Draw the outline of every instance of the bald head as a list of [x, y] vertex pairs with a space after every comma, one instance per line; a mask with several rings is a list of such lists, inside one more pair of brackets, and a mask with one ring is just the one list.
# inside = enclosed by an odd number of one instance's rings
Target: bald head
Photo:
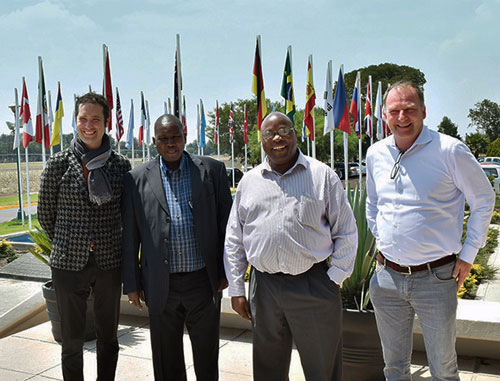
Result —
[[180, 121], [175, 115], [169, 114], [164, 114], [159, 117], [154, 124], [155, 134], [156, 137], [158, 133], [158, 129], [164, 127], [177, 127], [177, 128], [181, 135], [184, 135], [184, 127]]

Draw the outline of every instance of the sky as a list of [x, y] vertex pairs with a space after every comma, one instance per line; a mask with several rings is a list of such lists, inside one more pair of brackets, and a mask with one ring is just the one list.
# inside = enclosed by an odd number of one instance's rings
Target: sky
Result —
[[[119, 88], [126, 131], [129, 122], [130, 100], [134, 99], [136, 135], [140, 123], [139, 110], [141, 90], [149, 101], [152, 121], [163, 113], [163, 103], [169, 97], [173, 99], [173, 71], [176, 34], [180, 34], [183, 89], [187, 104], [188, 142], [196, 136], [196, 105], [202, 98], [206, 110], [214, 109], [216, 99], [220, 103], [252, 97], [251, 84], [256, 35], [261, 35], [264, 84], [266, 96], [274, 101], [281, 100], [280, 91], [287, 45], [292, 45], [293, 80], [297, 107], [304, 108], [307, 56], [313, 54], [314, 82], [317, 94], [317, 105], [322, 106], [327, 62], [332, 59], [334, 79], [342, 63], [346, 72], [371, 65], [387, 62], [419, 68], [426, 76], [425, 92], [427, 111], [426, 124], [434, 130], [445, 115], [458, 125], [460, 135], [475, 132], [467, 116], [470, 108], [485, 98], [500, 103], [500, 28], [498, 24], [500, 13], [500, 0], [370, 0], [347, 1], [319, 0], [310, 1], [296, 0], [227, 0], [197, 1], [141, 0], [10, 0], [0, 2], [0, 133], [8, 133], [5, 121], [13, 121], [13, 115], [8, 106], [14, 103], [14, 88], [22, 92], [22, 76], [26, 79], [32, 115], [36, 114], [38, 71], [38, 55], [43, 59], [46, 88], [51, 91], [54, 112], [57, 92], [57, 82], [61, 82], [65, 115], [63, 122], [64, 133], [71, 133], [71, 116], [73, 105], [73, 94], [81, 95], [88, 91], [89, 84], [97, 92], [102, 92], [103, 66], [102, 43], [109, 47], [112, 83]], [[361, 74], [364, 94], [367, 79]]]

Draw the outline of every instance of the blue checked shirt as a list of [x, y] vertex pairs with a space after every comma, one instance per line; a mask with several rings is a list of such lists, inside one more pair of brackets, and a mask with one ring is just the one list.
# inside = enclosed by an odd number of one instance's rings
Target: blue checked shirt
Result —
[[161, 177], [171, 218], [171, 222], [169, 243], [169, 261], [171, 273], [188, 272], [199, 270], [205, 266], [201, 255], [199, 243], [194, 230], [192, 211], [192, 196], [189, 164], [184, 153], [178, 169], [174, 171], [169, 170], [160, 156]]

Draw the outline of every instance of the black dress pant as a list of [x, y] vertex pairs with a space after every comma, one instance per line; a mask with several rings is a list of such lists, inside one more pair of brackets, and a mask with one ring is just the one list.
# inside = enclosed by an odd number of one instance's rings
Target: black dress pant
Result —
[[119, 347], [117, 337], [121, 291], [121, 273], [119, 268], [111, 270], [102, 270], [97, 267], [93, 253], [91, 254], [85, 268], [80, 271], [69, 271], [52, 268], [52, 278], [55, 289], [59, 312], [61, 317], [62, 349], [62, 369], [64, 380], [71, 381], [78, 381], [83, 380], [83, 347], [84, 343], [87, 300], [92, 288], [94, 295], [95, 326], [97, 339], [96, 349], [97, 355], [97, 373], [99, 381], [114, 380], [118, 356]]
[[149, 316], [154, 373], [155, 381], [173, 381], [186, 380], [186, 374], [183, 347], [183, 334], [185, 325], [189, 335], [192, 347], [194, 367], [197, 380], [218, 380], [219, 329], [220, 321], [220, 304], [221, 292], [214, 298], [206, 269], [187, 273], [170, 273], [168, 301], [164, 311], [160, 314]]

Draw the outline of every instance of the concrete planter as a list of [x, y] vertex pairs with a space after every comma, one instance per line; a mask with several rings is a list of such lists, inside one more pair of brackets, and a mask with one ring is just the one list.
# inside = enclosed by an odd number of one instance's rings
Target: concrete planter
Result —
[[[46, 303], [46, 308], [52, 328], [52, 333], [55, 340], [60, 343], [62, 342], [61, 327], [61, 320], [57, 304], [55, 289], [53, 285], [52, 280], [42, 285], [42, 290]], [[85, 332], [85, 341], [90, 341], [96, 339], [94, 313], [94, 298], [92, 292], [87, 301], [86, 321]]]

